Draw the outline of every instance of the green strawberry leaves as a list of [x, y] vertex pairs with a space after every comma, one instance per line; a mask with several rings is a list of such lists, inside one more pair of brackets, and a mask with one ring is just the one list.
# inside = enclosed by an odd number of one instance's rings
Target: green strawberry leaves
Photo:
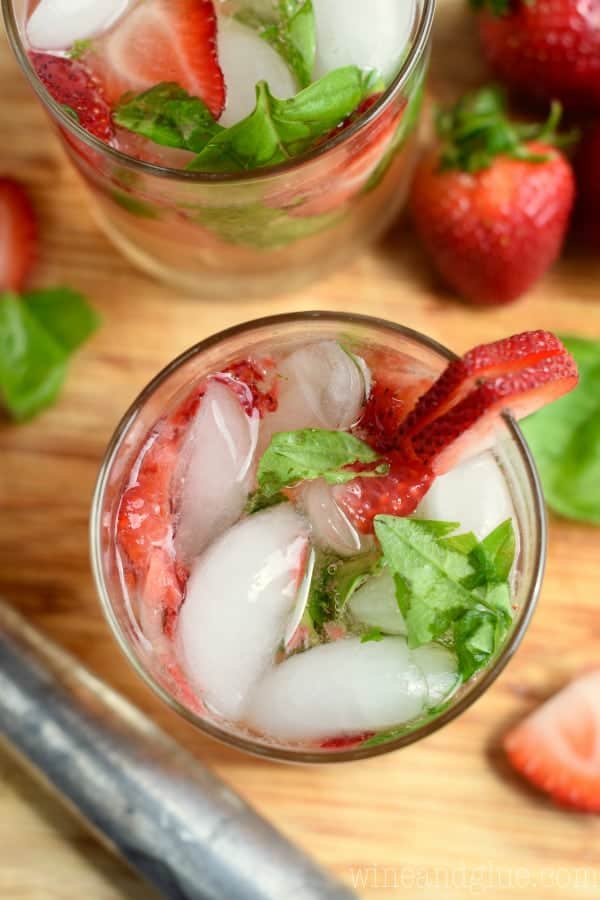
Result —
[[32, 291], [21, 298], [11, 293], [0, 294], [0, 404], [15, 421], [26, 420], [54, 402], [65, 380], [69, 357], [98, 326], [99, 319], [81, 295], [67, 288], [55, 288], [41, 291]]

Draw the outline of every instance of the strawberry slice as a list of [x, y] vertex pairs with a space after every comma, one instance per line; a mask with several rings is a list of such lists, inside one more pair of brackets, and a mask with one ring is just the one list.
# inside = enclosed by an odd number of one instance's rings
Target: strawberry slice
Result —
[[594, 671], [578, 678], [539, 708], [508, 734], [504, 741], [504, 747], [513, 766], [528, 780], [547, 793], [559, 804], [582, 811], [600, 813], [600, 671]]
[[111, 111], [103, 95], [102, 88], [85, 67], [77, 61], [44, 53], [31, 53], [30, 58], [37, 75], [55, 101], [75, 112], [82, 127], [101, 140], [109, 142], [114, 136]]
[[30, 200], [23, 187], [17, 182], [9, 178], [0, 178], [0, 290], [20, 290], [30, 272], [37, 250], [37, 228], [35, 216]]
[[89, 63], [102, 81], [109, 103], [116, 104], [125, 93], [131, 91], [139, 93], [161, 82], [175, 82], [194, 96], [200, 97], [206, 104], [215, 118], [221, 116], [225, 103], [225, 87], [223, 75], [217, 60], [216, 36], [217, 32], [216, 17], [212, 0], [146, 0], [136, 6], [117, 28], [109, 33], [98, 43], [97, 52], [89, 55]]
[[405, 452], [416, 457], [423, 465], [431, 466], [436, 476], [446, 472], [465, 459], [489, 447], [495, 439], [499, 415], [505, 410], [510, 410], [515, 417], [521, 418], [557, 399], [575, 387], [578, 381], [578, 372], [574, 359], [564, 351], [523, 369], [518, 369], [483, 382], [444, 414], [435, 419], [407, 440], [405, 444]]
[[373, 518], [380, 514], [407, 516], [412, 514], [433, 482], [433, 475], [430, 468], [415, 460], [408, 460], [403, 452], [392, 451], [383, 458], [391, 466], [388, 475], [377, 477], [359, 477], [344, 485], [334, 488], [334, 495], [337, 503], [359, 531], [369, 533], [373, 531]]
[[406, 439], [446, 412], [468, 394], [480, 379], [487, 379], [511, 373], [524, 367], [537, 364], [544, 359], [565, 353], [564, 347], [556, 336], [546, 331], [538, 330], [518, 334], [505, 339], [475, 347], [458, 360], [451, 362], [433, 385], [418, 401], [415, 407], [402, 426], [401, 438]]

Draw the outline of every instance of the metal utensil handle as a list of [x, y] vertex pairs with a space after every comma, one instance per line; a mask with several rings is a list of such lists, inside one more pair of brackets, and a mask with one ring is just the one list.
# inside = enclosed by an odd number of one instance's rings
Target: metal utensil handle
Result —
[[349, 900], [357, 895], [332, 879], [272, 827], [243, 800], [168, 737], [134, 707], [91, 674], [66, 653], [27, 624], [22, 617], [0, 601], [0, 739], [48, 785], [80, 813], [104, 843], [117, 852], [169, 900]]

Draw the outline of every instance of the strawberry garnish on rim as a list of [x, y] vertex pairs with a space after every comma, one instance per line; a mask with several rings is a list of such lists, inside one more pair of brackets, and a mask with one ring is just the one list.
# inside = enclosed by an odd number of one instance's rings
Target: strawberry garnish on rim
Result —
[[0, 178], [0, 290], [20, 290], [29, 274], [37, 252], [37, 228], [35, 215], [30, 201], [23, 187], [11, 178]]
[[549, 794], [556, 803], [581, 811], [600, 813], [600, 671], [594, 671], [578, 678], [535, 711], [506, 736], [504, 746], [511, 763], [522, 775], [539, 788]]
[[[538, 330], [472, 349], [461, 360], [453, 361], [422, 397], [397, 431], [393, 449], [381, 458], [391, 466], [388, 475], [372, 478], [361, 477], [335, 489], [337, 502], [360, 531], [367, 532], [373, 530], [373, 519], [377, 514], [409, 515], [414, 511], [436, 477], [494, 444], [503, 411], [508, 410], [518, 418], [529, 414], [573, 389], [579, 381], [576, 364], [559, 340], [551, 333]], [[378, 430], [365, 437], [377, 447], [382, 438]]]
[[108, 142], [114, 137], [114, 130], [111, 111], [103, 94], [101, 85], [95, 80], [85, 66], [77, 61], [44, 53], [31, 53], [30, 58], [37, 75], [55, 101], [72, 111], [83, 128], [101, 140]]
[[216, 40], [217, 29], [215, 9], [212, 0], [146, 0], [136, 6], [117, 28], [99, 42], [98, 52], [89, 54], [87, 60], [102, 82], [109, 102], [115, 105], [126, 92], [140, 93], [162, 82], [175, 82], [190, 94], [203, 100], [215, 118], [219, 118], [225, 105], [225, 87], [223, 74], [218, 63]]

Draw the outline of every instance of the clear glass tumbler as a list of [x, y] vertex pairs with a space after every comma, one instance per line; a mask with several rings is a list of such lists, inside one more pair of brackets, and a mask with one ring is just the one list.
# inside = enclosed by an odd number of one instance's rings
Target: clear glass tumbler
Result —
[[532, 616], [540, 590], [546, 554], [546, 526], [544, 504], [537, 472], [519, 427], [509, 415], [505, 415], [502, 433], [493, 451], [504, 477], [512, 500], [519, 548], [513, 590], [515, 613], [512, 629], [496, 659], [484, 670], [460, 688], [443, 711], [405, 726], [388, 739], [350, 747], [295, 748], [259, 736], [214, 716], [179, 689], [172, 676], [172, 671], [142, 630], [135, 605], [126, 588], [115, 546], [115, 526], [122, 492], [134, 461], [155, 422], [184, 398], [199, 380], [238, 359], [256, 355], [273, 346], [283, 347], [314, 340], [341, 340], [382, 346], [413, 359], [438, 374], [455, 355], [430, 338], [396, 324], [364, 316], [322, 312], [308, 312], [266, 318], [243, 324], [215, 335], [194, 346], [166, 367], [143, 391], [121, 421], [108, 448], [97, 482], [91, 519], [91, 543], [94, 574], [104, 611], [120, 646], [141, 677], [171, 707], [205, 733], [245, 751], [278, 760], [309, 763], [337, 762], [365, 758], [395, 750], [422, 738], [454, 719], [488, 689], [516, 650]]
[[23, 37], [27, 0], [1, 0], [8, 35], [19, 62], [58, 131], [65, 150], [82, 177], [92, 201], [95, 217], [106, 234], [135, 265], [155, 276], [199, 296], [209, 298], [249, 297], [293, 290], [350, 261], [385, 229], [397, 214], [406, 197], [415, 158], [416, 131], [429, 52], [434, 0], [417, 0], [409, 48], [398, 75], [380, 100], [357, 122], [311, 151], [285, 164], [241, 175], [214, 175], [164, 168], [130, 158], [91, 136], [50, 96], [30, 65]]

